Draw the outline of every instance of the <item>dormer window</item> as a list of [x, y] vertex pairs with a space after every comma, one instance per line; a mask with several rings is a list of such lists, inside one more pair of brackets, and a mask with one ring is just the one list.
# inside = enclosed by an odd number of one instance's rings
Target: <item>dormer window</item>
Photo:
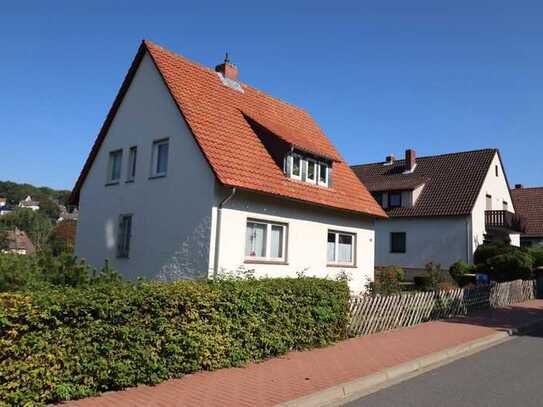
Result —
[[389, 192], [388, 195], [388, 208], [392, 209], [393, 208], [403, 207], [402, 206], [402, 196], [401, 192]]
[[298, 153], [290, 153], [285, 160], [285, 174], [291, 178], [322, 186], [329, 187], [330, 168], [329, 164], [311, 157], [305, 156]]

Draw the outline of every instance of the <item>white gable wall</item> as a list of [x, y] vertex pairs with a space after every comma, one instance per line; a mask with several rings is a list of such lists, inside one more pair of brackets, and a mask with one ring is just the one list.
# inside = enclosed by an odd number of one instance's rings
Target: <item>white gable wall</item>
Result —
[[[492, 210], [502, 210], [504, 201], [508, 203], [508, 211], [515, 213], [509, 189], [507, 183], [503, 166], [499, 159], [499, 155], [496, 153], [489, 168], [484, 182], [473, 209], [471, 218], [472, 222], [473, 237], [472, 244], [472, 254], [476, 249], [484, 240], [484, 236], [486, 232], [485, 225], [486, 195], [492, 196]], [[510, 237], [512, 245], [520, 246], [520, 234], [511, 234]], [[498, 176], [496, 176], [495, 169], [498, 165]]]
[[[145, 55], [117, 113], [81, 190], [80, 199], [80, 212], [76, 242], [76, 253], [97, 267], [102, 266], [106, 258], [110, 259], [113, 267], [127, 277], [133, 279], [140, 275], [149, 278], [192, 278], [205, 276], [208, 269], [211, 215], [214, 198], [215, 177], [149, 56]], [[168, 137], [170, 141], [167, 177], [150, 180], [152, 141]], [[133, 214], [133, 219], [130, 259], [116, 259], [118, 220], [120, 214]], [[117, 185], [106, 186], [109, 151], [123, 148], [123, 154], [121, 182]], [[138, 146], [137, 166], [135, 182], [126, 184], [128, 160], [128, 149], [132, 146]]]

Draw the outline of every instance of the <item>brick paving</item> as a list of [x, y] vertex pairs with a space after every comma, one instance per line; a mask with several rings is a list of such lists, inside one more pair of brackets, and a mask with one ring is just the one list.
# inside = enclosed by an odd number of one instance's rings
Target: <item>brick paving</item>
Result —
[[181, 406], [185, 407], [220, 406], [270, 406], [307, 395], [423, 356], [493, 334], [497, 331], [516, 327], [543, 319], [543, 300], [534, 300], [507, 308], [482, 312], [473, 317], [456, 320], [431, 322], [405, 329], [351, 339], [326, 348], [302, 352], [291, 352], [283, 357], [249, 365], [243, 368], [234, 368], [194, 374], [180, 379], [173, 379], [155, 386], [141, 386], [123, 391], [107, 393], [101, 396], [61, 404], [70, 407]]

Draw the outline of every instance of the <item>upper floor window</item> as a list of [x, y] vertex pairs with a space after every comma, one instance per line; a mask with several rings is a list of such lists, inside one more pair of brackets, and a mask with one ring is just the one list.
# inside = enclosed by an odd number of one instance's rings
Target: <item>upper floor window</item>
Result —
[[256, 220], [248, 220], [246, 228], [246, 241], [245, 256], [247, 260], [281, 261], [285, 261], [286, 257], [286, 243], [287, 225], [285, 224]]
[[388, 195], [388, 208], [397, 208], [402, 206], [402, 196], [401, 192], [389, 192]]
[[122, 150], [116, 150], [109, 153], [108, 173], [107, 182], [110, 183], [114, 183], [119, 182], [121, 177], [122, 159]]
[[152, 158], [152, 163], [151, 176], [156, 177], [161, 176], [165, 176], [167, 173], [168, 164], [169, 144], [169, 139], [161, 140], [153, 142]]
[[323, 186], [329, 186], [330, 182], [330, 169], [327, 163], [309, 157], [305, 157], [297, 153], [292, 153], [287, 156], [285, 170], [286, 174], [291, 178], [301, 180], [306, 182]]
[[329, 230], [327, 240], [327, 263], [333, 265], [354, 265], [355, 245], [356, 236], [351, 233], [338, 232]]
[[129, 149], [128, 167], [127, 176], [127, 181], [132, 181], [135, 179], [136, 171], [137, 152], [137, 148], [138, 147], [134, 146]]

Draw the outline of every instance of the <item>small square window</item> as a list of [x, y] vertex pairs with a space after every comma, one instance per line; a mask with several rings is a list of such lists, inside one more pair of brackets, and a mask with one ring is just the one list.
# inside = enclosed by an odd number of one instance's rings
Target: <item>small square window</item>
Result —
[[122, 150], [116, 150], [109, 153], [108, 175], [107, 182], [110, 183], [115, 183], [119, 181], [121, 177], [122, 159]]
[[327, 237], [327, 260], [328, 264], [337, 265], [354, 265], [355, 235], [350, 233], [346, 233], [331, 231], [329, 231]]
[[161, 176], [165, 176], [167, 173], [168, 166], [169, 144], [169, 140], [161, 140], [153, 143], [152, 164], [152, 168], [151, 175], [155, 177]]
[[401, 192], [389, 192], [388, 195], [388, 207], [391, 208], [395, 208], [402, 207], [402, 197]]
[[127, 177], [127, 181], [133, 181], [135, 178], [136, 172], [137, 152], [137, 148], [138, 147], [134, 146], [130, 148], [129, 153], [128, 166]]
[[390, 234], [391, 239], [390, 240], [390, 252], [393, 253], [405, 253], [406, 251], [406, 233], [404, 232], [394, 232]]
[[246, 227], [246, 239], [245, 256], [247, 260], [281, 261], [285, 261], [287, 225], [264, 221], [252, 220], [248, 220]]
[[129, 256], [130, 245], [132, 224], [132, 215], [121, 215], [119, 219], [118, 237], [117, 246], [117, 258], [128, 258]]

